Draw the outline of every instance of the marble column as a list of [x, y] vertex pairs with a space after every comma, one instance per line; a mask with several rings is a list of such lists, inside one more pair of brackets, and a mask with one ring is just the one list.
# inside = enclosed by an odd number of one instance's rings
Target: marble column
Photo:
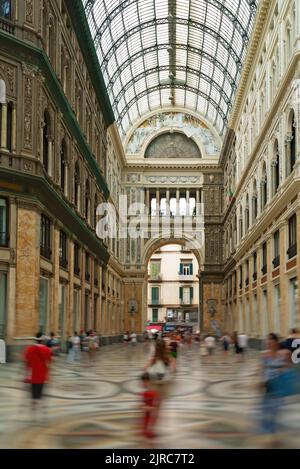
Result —
[[180, 214], [180, 190], [178, 189], [176, 189], [176, 216], [179, 216]]
[[15, 153], [16, 151], [16, 147], [17, 125], [16, 105], [15, 103], [14, 103], [13, 102], [12, 117], [12, 152]]
[[170, 191], [168, 188], [166, 191], [166, 215], [169, 216], [170, 216]]
[[2, 107], [1, 126], [1, 149], [7, 149], [7, 104], [3, 102]]

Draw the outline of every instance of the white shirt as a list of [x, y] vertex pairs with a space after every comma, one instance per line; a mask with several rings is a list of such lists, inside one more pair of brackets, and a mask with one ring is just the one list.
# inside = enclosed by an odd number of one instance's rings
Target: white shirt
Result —
[[246, 334], [242, 334], [238, 336], [238, 345], [242, 348], [246, 348], [248, 344], [248, 338]]
[[215, 345], [215, 338], [210, 336], [208, 337], [206, 337], [205, 340], [205, 345], [209, 348], [213, 348]]
[[132, 343], [136, 343], [136, 334], [134, 333], [132, 333], [130, 337], [132, 342]]
[[79, 348], [80, 342], [80, 337], [78, 336], [73, 336], [71, 340], [72, 343], [75, 348]]

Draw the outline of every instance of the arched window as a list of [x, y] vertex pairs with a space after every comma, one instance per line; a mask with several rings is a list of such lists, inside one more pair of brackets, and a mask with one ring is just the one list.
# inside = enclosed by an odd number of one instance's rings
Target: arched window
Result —
[[264, 161], [263, 166], [262, 172], [261, 187], [261, 208], [263, 211], [263, 209], [267, 203], [267, 176], [266, 165]]
[[95, 195], [94, 204], [94, 216], [93, 225], [96, 230], [97, 222], [97, 215], [98, 199], [97, 194]]
[[233, 226], [233, 238], [234, 248], [237, 244], [237, 215], [235, 214]]
[[273, 191], [273, 195], [275, 195], [278, 189], [280, 182], [280, 166], [279, 149], [278, 140], [276, 139], [274, 146], [274, 156], [272, 160], [272, 171]]
[[12, 147], [12, 134], [13, 130], [12, 125], [13, 107], [13, 103], [12, 102], [8, 102], [7, 107], [7, 133], [6, 138], [7, 144], [7, 148], [11, 153]]
[[10, 20], [12, 19], [12, 4], [11, 0], [0, 0], [0, 17]]
[[4, 80], [2, 79], [0, 79], [0, 104], [5, 104], [6, 102], [6, 85]]
[[50, 126], [50, 119], [49, 115], [47, 111], [46, 110], [44, 114], [43, 127], [43, 136], [42, 149], [43, 153], [42, 158], [43, 164], [46, 171], [47, 173], [49, 170], [49, 146]]
[[43, 20], [42, 29], [42, 33], [44, 45], [44, 50], [45, 48], [46, 53], [48, 53], [48, 47], [49, 43], [48, 36], [48, 15], [47, 0], [44, 0], [43, 5], [43, 13], [42, 22]]
[[89, 182], [90, 181], [86, 180], [85, 191], [85, 212], [84, 212], [86, 220], [89, 221], [90, 219], [90, 187]]
[[286, 28], [286, 32], [285, 37], [286, 41], [285, 60], [285, 65], [287, 66], [290, 60], [292, 52], [292, 34], [291, 27], [290, 23], [287, 23]]
[[55, 26], [53, 18], [51, 18], [49, 23], [48, 34], [48, 45], [49, 43], [48, 49], [49, 59], [53, 67], [55, 68], [56, 50], [56, 37]]
[[80, 209], [80, 171], [78, 162], [77, 161], [75, 165], [74, 182], [74, 203], [77, 209]]
[[231, 223], [229, 230], [229, 249], [230, 255], [233, 249], [233, 234], [232, 225]]
[[258, 200], [257, 185], [256, 178], [253, 183], [253, 187], [252, 202], [252, 223], [254, 223], [257, 217], [258, 213]]
[[71, 94], [71, 68], [70, 61], [69, 57], [67, 57], [65, 63], [65, 85], [64, 87], [66, 96], [69, 98], [70, 98]]
[[243, 237], [243, 216], [242, 205], [240, 208], [239, 225], [239, 239], [240, 241]]
[[2, 140], [2, 111], [3, 113], [2, 107], [6, 102], [6, 85], [4, 81], [5, 80], [0, 79], [0, 146], [1, 148]]
[[65, 195], [66, 187], [66, 173], [67, 153], [67, 146], [65, 140], [63, 140], [61, 145], [60, 162], [60, 185], [61, 189]]
[[288, 175], [293, 171], [296, 161], [296, 129], [295, 114], [293, 110], [290, 115], [289, 122], [289, 131], [287, 139], [288, 145], [287, 171], [287, 175]]
[[250, 223], [249, 210], [249, 197], [247, 193], [246, 199], [245, 214], [245, 230], [246, 234], [249, 228]]
[[75, 111], [78, 122], [81, 123], [82, 105], [82, 91], [79, 84], [78, 80], [76, 78], [75, 85]]

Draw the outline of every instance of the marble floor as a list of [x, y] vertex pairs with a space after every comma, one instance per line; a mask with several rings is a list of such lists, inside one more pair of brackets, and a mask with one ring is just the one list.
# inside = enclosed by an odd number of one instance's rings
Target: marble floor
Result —
[[282, 431], [275, 442], [258, 436], [258, 420], [260, 416], [260, 396], [258, 392], [259, 370], [259, 356], [251, 352], [244, 362], [238, 362], [237, 357], [232, 354], [225, 358], [220, 350], [212, 357], [200, 357], [199, 346], [194, 345], [192, 349], [182, 350], [179, 357], [177, 371], [161, 410], [157, 437], [149, 441], [142, 436], [140, 429], [141, 416], [140, 401], [141, 384], [139, 378], [150, 352], [145, 345], [139, 344], [135, 347], [122, 345], [104, 346], [98, 353], [94, 364], [90, 367], [84, 355], [80, 363], [68, 364], [64, 356], [58, 358], [52, 366], [51, 381], [45, 391], [45, 412], [40, 419], [33, 421], [30, 406], [31, 401], [27, 387], [22, 381], [24, 374], [23, 363], [0, 365], [0, 448], [113, 448], [117, 449], [156, 448], [259, 448], [271, 445], [287, 448], [300, 448], [300, 399], [296, 398], [286, 403], [280, 417]]

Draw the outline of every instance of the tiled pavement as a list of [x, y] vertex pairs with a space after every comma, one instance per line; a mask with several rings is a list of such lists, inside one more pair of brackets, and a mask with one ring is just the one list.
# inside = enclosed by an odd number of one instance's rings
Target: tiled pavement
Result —
[[[237, 357], [232, 354], [225, 358], [219, 350], [212, 358], [200, 357], [199, 346], [195, 345], [191, 350], [181, 350], [176, 374], [162, 408], [157, 437], [150, 441], [144, 439], [140, 431], [141, 414], [139, 393], [141, 389], [139, 378], [149, 353], [145, 345], [140, 344], [135, 347], [120, 345], [106, 346], [99, 351], [95, 364], [89, 368], [85, 355], [80, 363], [68, 364], [63, 356], [55, 360], [51, 375], [51, 382], [46, 389], [45, 406], [46, 413], [36, 423], [32, 420], [29, 391], [23, 381], [24, 372], [22, 363], [0, 365], [0, 448], [172, 448], [252, 448], [270, 446], [270, 439], [257, 437], [260, 397], [258, 393], [259, 371], [259, 357], [252, 353], [242, 362], [237, 362]], [[282, 431], [274, 445], [286, 448], [300, 448], [300, 398], [286, 404], [280, 418]]]

